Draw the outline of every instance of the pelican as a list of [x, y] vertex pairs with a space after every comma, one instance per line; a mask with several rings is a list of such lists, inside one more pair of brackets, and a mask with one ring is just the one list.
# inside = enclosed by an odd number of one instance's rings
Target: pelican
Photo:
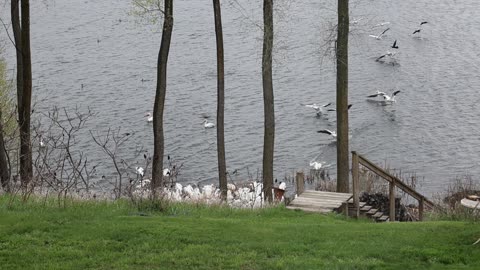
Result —
[[207, 119], [205, 119], [203, 123], [204, 124], [204, 128], [214, 128], [215, 126], [215, 124], [207, 121]]
[[[321, 116], [324, 113], [323, 108], [325, 108], [331, 105], [333, 103], [328, 103], [323, 105], [319, 105], [319, 104], [314, 103], [312, 104], [306, 104], [303, 106], [314, 109], [316, 112], [317, 116]], [[329, 111], [333, 110], [331, 109], [327, 110]]]
[[144, 168], [140, 167], [135, 167], [136, 173], [142, 177], [144, 176]]
[[153, 115], [152, 117], [151, 113], [148, 113], [144, 116], [147, 118], [147, 122], [153, 122]]
[[335, 137], [336, 139], [337, 135], [336, 131], [332, 131], [328, 129], [323, 129], [325, 130], [320, 130], [316, 132], [318, 133], [322, 133], [331, 135], [334, 139]]
[[284, 182], [282, 182], [280, 183], [278, 188], [282, 190], [285, 190], [286, 188], [286, 183]]
[[389, 30], [391, 29], [389, 28], [386, 29], [380, 34], [378, 36], [374, 35], [369, 35], [369, 36], [374, 38], [378, 40], [382, 39], [382, 36]]

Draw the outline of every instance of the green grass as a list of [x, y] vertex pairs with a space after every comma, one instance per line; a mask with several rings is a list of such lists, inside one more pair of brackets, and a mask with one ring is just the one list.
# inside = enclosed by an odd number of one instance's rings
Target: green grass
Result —
[[281, 207], [264, 210], [249, 211], [197, 205], [170, 205], [165, 212], [141, 212], [125, 202], [79, 202], [69, 203], [67, 208], [61, 208], [50, 202], [45, 206], [41, 200], [24, 203], [15, 202], [9, 205], [7, 197], [0, 197], [0, 269], [480, 269], [480, 246], [471, 245], [480, 235], [480, 224], [448, 221], [415, 223], [389, 223], [377, 224], [364, 220], [348, 220], [341, 216], [312, 214], [287, 210]]

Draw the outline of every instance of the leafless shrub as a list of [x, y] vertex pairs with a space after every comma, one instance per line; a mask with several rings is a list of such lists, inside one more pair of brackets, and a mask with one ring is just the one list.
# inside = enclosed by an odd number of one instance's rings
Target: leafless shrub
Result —
[[471, 175], [465, 175], [461, 177], [457, 177], [449, 184], [444, 192], [436, 194], [434, 200], [437, 205], [430, 217], [431, 219], [442, 220], [457, 220], [480, 221], [480, 211], [478, 210], [467, 208], [461, 205], [460, 201], [470, 195], [475, 195], [480, 196], [480, 185], [479, 180], [475, 181]]

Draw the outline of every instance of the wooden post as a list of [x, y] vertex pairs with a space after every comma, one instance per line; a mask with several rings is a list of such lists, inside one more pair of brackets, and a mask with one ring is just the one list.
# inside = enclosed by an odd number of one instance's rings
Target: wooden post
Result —
[[303, 172], [297, 172], [296, 179], [297, 195], [299, 195], [303, 193], [305, 189], [304, 174]]
[[424, 198], [422, 197], [419, 201], [419, 221], [423, 221], [424, 204]]
[[389, 184], [389, 192], [390, 210], [389, 208], [390, 213], [389, 217], [391, 222], [395, 221], [395, 183], [393, 179], [392, 180]]
[[357, 218], [359, 217], [359, 166], [359, 161], [357, 153], [354, 151], [352, 151], [352, 182], [353, 196], [353, 200], [355, 212], [354, 216]]

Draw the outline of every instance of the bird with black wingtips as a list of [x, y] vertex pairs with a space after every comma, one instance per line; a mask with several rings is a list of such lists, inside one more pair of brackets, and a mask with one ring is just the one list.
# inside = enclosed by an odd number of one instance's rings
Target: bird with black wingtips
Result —
[[391, 48], [396, 49], [400, 48], [397, 46], [397, 40], [395, 40], [392, 46], [391, 47]]
[[413, 35], [417, 33], [420, 33], [421, 31], [421, 29], [418, 29], [416, 30], [412, 33]]
[[382, 39], [382, 37], [389, 29], [390, 31], [390, 28], [386, 28], [388, 29], [385, 29], [382, 33], [377, 36], [378, 35], [369, 35], [369, 36], [374, 38], [378, 40]]
[[317, 133], [322, 133], [330, 135], [334, 138], [338, 137], [337, 136], [337, 135], [336, 131], [332, 131], [328, 129], [325, 129], [317, 131]]
[[396, 91], [394, 91], [391, 96], [386, 94], [386, 93], [379, 91], [375, 94], [367, 96], [367, 97], [372, 98], [379, 96], [382, 96], [384, 98], [383, 102], [392, 104], [396, 102], [395, 97], [395, 96], [402, 91], [398, 90]]
[[426, 21], [424, 21], [419, 24], [421, 25], [429, 23]]
[[382, 55], [377, 58], [376, 59], [375, 61], [377, 62], [381, 59], [387, 56], [392, 57], [397, 53], [393, 52], [387, 51], [386, 53]]

